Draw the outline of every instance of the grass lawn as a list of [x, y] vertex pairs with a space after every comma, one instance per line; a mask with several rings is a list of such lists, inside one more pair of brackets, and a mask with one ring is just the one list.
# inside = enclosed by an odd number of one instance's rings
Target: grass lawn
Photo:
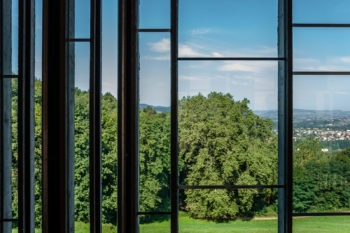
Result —
[[[179, 222], [180, 228], [180, 233], [277, 233], [277, 220], [261, 220], [241, 221], [243, 220], [232, 221], [225, 223], [217, 223], [192, 219], [183, 214], [180, 214]], [[350, 217], [344, 216], [338, 216], [336, 217], [303, 217], [294, 219], [294, 228], [293, 232], [298, 233], [350, 233]], [[140, 224], [140, 233], [170, 233], [170, 221], [164, 221], [162, 222], [158, 222], [147, 224]], [[89, 225], [82, 223], [76, 223], [76, 233], [89, 233]], [[115, 226], [109, 225], [103, 225], [103, 233], [116, 233], [117, 231]], [[13, 233], [17, 233], [17, 230], [13, 230]], [[35, 231], [38, 233], [42, 231]]]
[[[192, 219], [184, 215], [180, 215], [179, 222], [179, 232], [182, 233], [277, 233], [277, 220], [257, 220], [245, 221], [239, 220], [226, 223], [217, 223]], [[293, 232], [298, 233], [350, 233], [350, 217], [346, 216], [339, 216], [335, 217], [307, 217], [294, 219], [293, 225], [294, 229]], [[167, 221], [159, 223], [144, 224], [140, 226], [140, 233], [170, 233], [170, 223]]]

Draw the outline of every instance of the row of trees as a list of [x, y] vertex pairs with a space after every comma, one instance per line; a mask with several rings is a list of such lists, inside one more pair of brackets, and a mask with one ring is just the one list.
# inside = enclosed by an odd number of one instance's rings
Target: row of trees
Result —
[[[273, 122], [268, 119], [263, 119], [255, 114], [248, 108], [249, 100], [235, 101], [230, 94], [212, 93], [207, 96], [199, 95], [180, 99], [179, 104], [179, 167], [180, 183], [188, 185], [242, 185], [277, 184], [277, 136], [273, 131]], [[294, 210], [300, 212], [350, 208], [350, 193], [346, 185], [350, 178], [350, 151], [346, 150], [333, 155], [321, 152], [320, 143], [314, 139], [310, 138], [295, 142], [294, 185]], [[140, 152], [140, 211], [170, 211], [170, 116], [168, 112], [157, 112], [150, 107], [140, 110], [139, 132]], [[268, 208], [277, 209], [277, 190], [271, 189], [258, 190], [254, 189], [227, 190], [223, 189], [215, 190], [187, 190], [180, 194], [181, 208], [193, 217], [215, 220], [222, 220], [262, 213]], [[103, 197], [102, 210], [104, 222], [116, 224], [117, 211], [117, 101], [113, 95], [107, 93], [102, 95], [102, 167]], [[89, 92], [76, 89], [75, 96], [75, 217], [77, 221], [88, 222], [89, 216]], [[36, 180], [35, 189], [37, 222], [40, 222], [41, 200], [41, 83], [36, 80], [35, 91], [35, 176]], [[13, 165], [14, 189], [16, 188], [16, 176], [17, 124], [16, 120], [17, 108], [16, 104], [17, 88], [13, 87], [13, 141], [14, 161]], [[17, 199], [14, 190], [14, 214], [16, 215]]]

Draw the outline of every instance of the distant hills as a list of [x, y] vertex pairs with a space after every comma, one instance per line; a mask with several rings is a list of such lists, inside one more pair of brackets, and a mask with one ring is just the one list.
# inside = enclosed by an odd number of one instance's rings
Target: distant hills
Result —
[[150, 107], [154, 109], [155, 111], [159, 113], [164, 112], [170, 112], [170, 108], [171, 110], [170, 106], [156, 106], [145, 104], [141, 104], [143, 103], [139, 104], [139, 109], [141, 109], [141, 110], [145, 108]]

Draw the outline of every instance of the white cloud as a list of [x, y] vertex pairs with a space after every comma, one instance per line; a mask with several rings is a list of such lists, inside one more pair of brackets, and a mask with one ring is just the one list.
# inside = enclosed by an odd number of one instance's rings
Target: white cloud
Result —
[[340, 62], [350, 64], [350, 57], [346, 56], [344, 57], [339, 57], [338, 59]]
[[181, 78], [181, 80], [186, 81], [184, 80], [189, 81], [200, 81], [204, 79], [197, 76], [192, 76], [182, 75]]
[[204, 55], [200, 52], [196, 50], [188, 45], [184, 44], [180, 44], [179, 47], [179, 56], [182, 57], [191, 57], [202, 56]]
[[212, 52], [212, 56], [215, 57], [224, 57], [223, 54], [222, 54], [218, 52]]
[[159, 41], [153, 43], [149, 43], [150, 46], [153, 51], [161, 53], [169, 53], [170, 51], [170, 39], [166, 38], [164, 38]]
[[[149, 43], [150, 49], [154, 52], [160, 53], [164, 55], [161, 56], [146, 56], [145, 58], [149, 59], [158, 60], [169, 60], [170, 58], [170, 39], [166, 38], [164, 38], [159, 41], [153, 43]], [[196, 49], [191, 46], [184, 44], [179, 44], [178, 52], [180, 57], [188, 57], [205, 56], [200, 52]], [[215, 53], [215, 55], [219, 56], [219, 53]]]
[[224, 62], [224, 64], [218, 68], [220, 72], [221, 71], [238, 72], [251, 72], [249, 73], [256, 72], [270, 72], [275, 70], [276, 64], [275, 62], [241, 62], [233, 61], [235, 62], [227, 61], [229, 62]]
[[295, 70], [316, 71], [345, 71], [350, 70], [350, 57], [346, 56], [343, 56], [339, 57], [331, 57], [325, 58], [321, 57], [315, 58], [295, 58], [294, 61], [294, 68]]
[[220, 67], [219, 68], [220, 71], [235, 71], [246, 72], [250, 72], [255, 71], [254, 68], [248, 65], [236, 63], [230, 62], [225, 62], [225, 64]]

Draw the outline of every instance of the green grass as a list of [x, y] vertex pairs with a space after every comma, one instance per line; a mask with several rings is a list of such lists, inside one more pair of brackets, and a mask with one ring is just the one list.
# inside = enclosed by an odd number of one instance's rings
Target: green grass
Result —
[[[181, 212], [179, 220], [180, 233], [277, 233], [277, 220], [253, 220], [247, 221], [239, 220], [222, 223], [218, 223], [201, 220], [192, 219]], [[294, 227], [293, 233], [350, 233], [350, 217], [344, 216], [338, 216], [336, 217], [302, 217], [294, 219], [293, 227]], [[158, 222], [140, 225], [140, 233], [170, 233], [170, 221], [161, 221], [163, 222]], [[89, 225], [84, 223], [76, 223], [76, 233], [89, 233]], [[116, 227], [112, 225], [107, 224], [103, 226], [103, 233], [116, 233]], [[13, 233], [17, 233], [17, 230], [13, 230]], [[39, 233], [40, 231], [35, 232]]]
[[[75, 233], [89, 233], [90, 231], [89, 224], [79, 222], [75, 222]], [[105, 233], [116, 233], [117, 231], [117, 227], [111, 224], [103, 224], [102, 227], [102, 232]], [[41, 233], [41, 230], [36, 228], [35, 233]], [[17, 229], [13, 229], [12, 233], [18, 233], [18, 231]]]
[[[192, 219], [182, 213], [179, 219], [180, 233], [277, 233], [277, 220], [252, 220], [248, 221], [238, 220], [225, 223], [217, 223], [201, 220]], [[294, 233], [350, 233], [350, 217], [344, 216], [338, 216], [336, 217], [306, 217], [294, 219], [293, 223]], [[162, 222], [147, 224], [142, 224], [140, 227], [140, 233], [170, 233], [170, 224], [168, 220], [164, 222]]]

